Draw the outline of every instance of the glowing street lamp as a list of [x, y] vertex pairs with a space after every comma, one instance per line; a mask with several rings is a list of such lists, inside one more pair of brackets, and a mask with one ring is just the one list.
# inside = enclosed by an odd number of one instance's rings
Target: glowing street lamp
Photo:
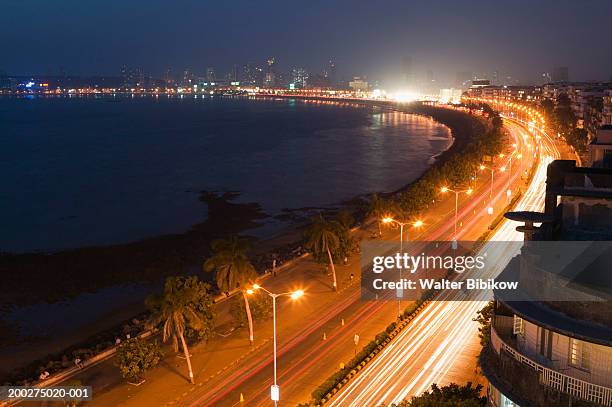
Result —
[[[405, 225], [409, 225], [411, 222], [401, 222], [396, 220], [391, 217], [386, 217], [381, 220], [384, 224], [394, 223], [400, 226], [400, 250], [403, 254], [403, 229]], [[401, 298], [403, 295], [403, 290], [398, 289], [397, 295], [398, 301], [398, 318], [401, 317]], [[413, 227], [418, 228], [423, 226], [424, 224], [422, 220], [418, 220], [412, 223]], [[399, 270], [399, 279], [401, 283], [402, 274], [401, 267]]]
[[491, 177], [490, 194], [490, 198], [492, 198], [493, 191], [494, 173], [494, 168], [492, 167], [488, 167], [484, 165], [480, 165], [479, 169], [482, 171], [486, 169], [489, 169], [491, 172]]
[[276, 324], [276, 297], [287, 296], [294, 300], [298, 299], [304, 295], [304, 290], [299, 290], [277, 294], [271, 292], [258, 284], [253, 284], [252, 289], [248, 289], [246, 294], [253, 294], [257, 290], [261, 289], [271, 297], [273, 301], [273, 349], [274, 371], [274, 382], [271, 388], [271, 397], [276, 407], [280, 397], [280, 389], [277, 383], [277, 347]]
[[442, 193], [451, 192], [455, 194], [455, 208], [454, 229], [454, 235], [453, 239], [456, 240], [457, 238], [457, 233], [458, 213], [458, 197], [460, 193], [466, 193], [464, 194], [469, 195], [473, 192], [472, 188], [469, 188], [465, 190], [454, 190], [449, 188], [445, 186], [445, 187], [440, 188]]
[[418, 228], [424, 225], [423, 221], [422, 220], [418, 220], [414, 222], [401, 222], [391, 217], [386, 217], [382, 219], [382, 223], [386, 224], [393, 223], [394, 223], [400, 226], [400, 249], [403, 253], [403, 232], [404, 226], [412, 224], [414, 228]]

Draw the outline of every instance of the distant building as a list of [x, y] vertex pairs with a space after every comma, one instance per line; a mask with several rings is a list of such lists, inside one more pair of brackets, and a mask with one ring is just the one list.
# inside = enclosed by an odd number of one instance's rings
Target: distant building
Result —
[[272, 88], [276, 86], [276, 73], [274, 72], [266, 72], [264, 79], [264, 82], [263, 86], [267, 88]]
[[464, 89], [468, 88], [471, 84], [472, 77], [472, 73], [470, 72], [457, 72], [455, 76], [455, 86], [459, 88]]
[[228, 73], [226, 77], [228, 82], [230, 83], [239, 81], [238, 72], [238, 66], [234, 64], [231, 69]]
[[612, 125], [612, 80], [610, 83], [610, 88], [604, 91], [603, 102], [602, 121], [601, 125]]
[[252, 63], [247, 63], [249, 64], [244, 65], [242, 69], [242, 76], [239, 80], [247, 86], [263, 86], [264, 73], [262, 68]]
[[189, 69], [185, 69], [183, 73], [182, 85], [185, 87], [190, 87], [196, 84], [196, 80], [195, 76], [191, 70]]
[[270, 57], [267, 61], [267, 69], [265, 73], [264, 78], [263, 86], [267, 88], [273, 88], [277, 86], [277, 74], [275, 64], [276, 66], [276, 61], [274, 57]]
[[291, 69], [291, 84], [293, 84], [295, 89], [306, 89], [308, 82], [308, 72], [303, 68], [296, 68]]
[[[489, 407], [612, 406], [612, 302], [595, 300], [606, 297], [610, 282], [608, 273], [602, 273], [602, 256], [610, 254], [600, 245], [591, 245], [591, 241], [611, 240], [612, 236], [612, 170], [588, 168], [577, 168], [574, 161], [558, 160], [548, 165], [544, 212], [511, 212], [505, 215], [510, 219], [525, 222], [517, 230], [525, 233], [525, 241], [520, 255], [512, 259], [498, 278], [502, 280], [511, 275], [513, 281], [525, 279], [529, 284], [525, 293], [521, 292], [519, 300], [502, 290], [494, 290], [495, 304], [491, 323], [490, 342], [480, 355], [480, 366], [489, 383], [487, 392]], [[536, 241], [567, 241], [566, 245], [585, 241], [586, 250], [578, 252], [569, 265], [552, 266], [554, 262], [542, 260], [543, 251]], [[585, 301], [572, 300], [574, 294], [578, 298], [589, 298]], [[552, 259], [560, 258], [559, 254], [550, 253]], [[545, 293], [560, 300], [549, 300]], [[538, 300], [530, 300], [535, 296], [543, 296]]]
[[471, 85], [470, 88], [478, 88], [491, 86], [491, 81], [487, 79], [474, 79], [471, 81]]
[[9, 90], [11, 87], [11, 83], [10, 79], [6, 73], [4, 71], [0, 71], [0, 90]]
[[207, 67], [206, 70], [206, 80], [209, 84], [214, 83], [216, 82], [217, 78], [216, 79], [215, 69], [212, 67]]
[[446, 88], [444, 89], [440, 89], [439, 99], [441, 103], [450, 103], [457, 104], [461, 102], [462, 90], [454, 88]]
[[570, 90], [570, 98], [572, 102], [572, 108], [579, 122], [579, 126], [589, 131], [592, 136], [598, 127], [602, 120], [601, 116], [603, 107], [604, 88], [597, 86], [591, 87], [577, 87], [576, 89]]
[[612, 83], [580, 82], [559, 82], [557, 83], [549, 83], [543, 86], [543, 98], [547, 98], [556, 103], [560, 95], [564, 94], [568, 96], [571, 102], [571, 107], [577, 119], [577, 127], [586, 129], [589, 133], [590, 138], [594, 137], [599, 127], [612, 124]]
[[369, 85], [367, 81], [365, 81], [365, 78], [359, 77], [354, 77], [352, 81], [349, 82], [349, 86], [352, 90], [357, 91], [367, 92], [369, 89]]
[[141, 68], [131, 68], [124, 64], [121, 68], [122, 87], [129, 88], [140, 88], [145, 86], [145, 76]]
[[569, 71], [568, 67], [557, 67], [553, 69], [552, 78], [552, 82], [556, 83], [563, 82], [568, 82], [569, 80]]
[[466, 94], [471, 97], [478, 97], [502, 99], [505, 100], [519, 102], [538, 102], [542, 97], [542, 86], [505, 86], [483, 85], [484, 82], [477, 80], [475, 85], [471, 87], [467, 90]]
[[500, 84], [499, 77], [499, 73], [497, 70], [493, 72], [491, 78], [491, 84], [495, 85], [499, 85]]
[[164, 79], [166, 86], [170, 87], [173, 86], [175, 81], [172, 74], [171, 68], [167, 68], [166, 72], [165, 73]]
[[335, 63], [332, 58], [331, 60], [330, 58], [328, 65], [328, 66], [324, 73], [324, 76], [327, 77], [328, 81], [330, 87], [335, 88], [337, 85], [337, 78], [336, 67]]
[[310, 74], [308, 78], [307, 84], [307, 88], [312, 89], [330, 89], [331, 87], [329, 83], [329, 78], [327, 77], [323, 74], [319, 73], [320, 74]]
[[612, 125], [606, 125], [597, 130], [596, 135], [588, 146], [591, 167], [602, 168], [612, 168]]

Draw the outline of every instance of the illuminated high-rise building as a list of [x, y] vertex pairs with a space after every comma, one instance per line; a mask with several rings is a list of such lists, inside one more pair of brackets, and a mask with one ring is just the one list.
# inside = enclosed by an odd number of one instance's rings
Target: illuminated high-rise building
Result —
[[264, 76], [262, 68], [252, 63], [248, 63], [242, 67], [242, 74], [240, 80], [243, 83], [248, 86], [263, 86], [263, 76]]
[[306, 88], [308, 79], [308, 72], [303, 68], [297, 68], [297, 67], [292, 69], [291, 74], [291, 83], [296, 87], [294, 88], [301, 89]]
[[233, 64], [232, 68], [228, 74], [228, 78], [229, 82], [235, 82], [239, 80], [238, 75], [238, 69], [237, 65]]
[[277, 78], [276, 72], [275, 69], [275, 62], [276, 62], [274, 57], [270, 57], [267, 61], [267, 70], [264, 77], [264, 81], [263, 86], [268, 88], [272, 88], [276, 86]]
[[187, 87], [192, 86], [195, 82], [195, 78], [193, 74], [190, 69], [185, 69], [183, 75], [183, 79], [182, 84]]
[[0, 71], [0, 89], [9, 89], [10, 87], [10, 81], [8, 77], [4, 71]]
[[121, 82], [123, 87], [128, 88], [135, 88], [144, 86], [144, 74], [141, 68], [131, 68], [124, 64], [121, 68]]
[[170, 86], [174, 85], [174, 79], [173, 77], [171, 68], [167, 68], [166, 73], [165, 71], [164, 81], [166, 85], [166, 86]]
[[337, 80], [336, 67], [335, 63], [332, 58], [331, 60], [330, 58], [328, 65], [325, 76], [328, 78], [329, 86], [333, 88], [337, 87]]
[[216, 81], [216, 77], [214, 68], [212, 67], [208, 67], [206, 70], [206, 80], [210, 85], [210, 83], [214, 83]]

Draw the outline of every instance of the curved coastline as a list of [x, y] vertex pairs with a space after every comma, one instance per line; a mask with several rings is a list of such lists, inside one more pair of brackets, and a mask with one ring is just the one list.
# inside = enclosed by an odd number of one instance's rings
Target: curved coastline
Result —
[[[55, 302], [86, 292], [93, 292], [114, 284], [147, 281], [177, 273], [199, 265], [207, 252], [210, 240], [225, 234], [247, 232], [256, 229], [267, 216], [256, 202], [239, 203], [232, 201], [240, 194], [233, 192], [217, 193], [213, 191], [202, 191], [199, 199], [208, 206], [209, 211], [207, 219], [194, 225], [187, 232], [172, 234], [163, 234], [126, 243], [82, 247], [51, 252], [0, 253], [0, 272], [5, 278], [1, 294], [0, 309], [9, 306], [30, 304], [42, 301]], [[277, 232], [257, 240], [264, 250], [277, 250], [301, 237], [300, 227], [305, 222], [302, 216], [302, 221], [284, 228]], [[332, 210], [347, 206], [355, 212], [363, 194], [329, 206], [314, 208], [293, 208], [273, 216], [291, 216], [293, 211], [306, 211]], [[433, 165], [443, 162], [446, 154], [457, 146], [457, 139], [463, 137], [450, 126], [428, 114], [435, 121], [449, 128], [453, 142], [446, 150], [438, 154]], [[369, 105], [415, 114], [419, 112], [388, 104], [375, 103]], [[22, 291], [24, 278], [30, 280], [27, 292]], [[255, 249], [255, 257], [265, 257], [261, 250]], [[58, 278], [66, 282], [52, 290], [57, 284]], [[395, 191], [372, 191], [387, 195]], [[399, 188], [400, 191], [410, 186], [411, 182]], [[255, 263], [263, 263], [264, 259], [256, 259]], [[165, 251], [170, 254], [164, 256], [159, 254]]]
[[[47, 254], [36, 253], [13, 255], [5, 254], [0, 257], [0, 272], [10, 277], [11, 284], [3, 285], [12, 294], [9, 298], [3, 294], [3, 302], [0, 306], [29, 304], [42, 301], [55, 302], [86, 292], [94, 292], [105, 287], [128, 282], [159, 280], [167, 275], [181, 274], [199, 265], [208, 249], [209, 242], [223, 230], [227, 233], [237, 233], [257, 225], [257, 220], [266, 217], [256, 203], [241, 204], [231, 202], [235, 195], [228, 193], [221, 195], [204, 191], [200, 199], [207, 202], [211, 211], [207, 220], [183, 234], [166, 235], [126, 244], [97, 247], [90, 247]], [[465, 114], [438, 108], [376, 103], [379, 107], [427, 116], [449, 128], [453, 141], [447, 150], [439, 154], [434, 163], [420, 176], [422, 177], [434, 167], [440, 165], [469, 142], [469, 138], [479, 125], [484, 129], [484, 125], [473, 117]], [[295, 250], [300, 244], [304, 222], [294, 225], [276, 235], [258, 241], [254, 253], [259, 271], [263, 271], [270, 253], [282, 252], [285, 260], [302, 253]], [[349, 208], [363, 221], [363, 214], [359, 212], [363, 202], [362, 195], [339, 205]], [[39, 282], [29, 293], [20, 288], [26, 280]], [[62, 291], [54, 290], [49, 298], [50, 287], [56, 286], [59, 278], [67, 283], [61, 285]], [[396, 191], [382, 193], [391, 196], [410, 187], [419, 177]], [[127, 314], [114, 315], [115, 324], [122, 324]], [[89, 276], [82, 276], [79, 270], [88, 270], [98, 278], [97, 282]], [[133, 315], [139, 314], [144, 308], [141, 304], [132, 309]], [[114, 324], [106, 321], [104, 331]], [[162, 252], [172, 254], [164, 256], [158, 256]], [[227, 212], [235, 214], [228, 218]], [[87, 340], [86, 336], [79, 341]]]

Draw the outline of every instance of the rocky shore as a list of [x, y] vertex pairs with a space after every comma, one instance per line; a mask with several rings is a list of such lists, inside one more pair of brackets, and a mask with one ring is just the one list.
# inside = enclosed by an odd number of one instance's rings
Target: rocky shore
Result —
[[[8, 310], [12, 307], [43, 302], [51, 303], [74, 297], [85, 292], [94, 292], [117, 284], [128, 283], [160, 281], [167, 276], [199, 272], [203, 260], [207, 257], [211, 240], [223, 236], [238, 233], [257, 227], [267, 216], [257, 203], [235, 203], [238, 193], [202, 191], [200, 198], [208, 209], [206, 221], [193, 226], [187, 233], [161, 236], [127, 244], [98, 247], [89, 247], [53, 253], [0, 254], [0, 271], [3, 281], [0, 291], [0, 309]], [[450, 148], [439, 156], [433, 166], [442, 165], [447, 158], [465, 148], [473, 134], [486, 131], [485, 123], [476, 118], [457, 111], [417, 104], [405, 105], [370, 102], [381, 107], [428, 116], [451, 129], [454, 142]], [[304, 253], [301, 244], [303, 227], [308, 223], [302, 218], [298, 217], [292, 226], [275, 236], [255, 242], [251, 255], [255, 266], [260, 273], [265, 272], [275, 258], [279, 265]], [[342, 204], [353, 213], [359, 222], [363, 222], [363, 196]], [[0, 351], [16, 344], [8, 341], [0, 344]], [[115, 316], [117, 324], [127, 319]], [[10, 337], [20, 337], [14, 328]], [[385, 193], [390, 195], [408, 188], [409, 184], [398, 191]], [[135, 315], [141, 311], [136, 306], [133, 311]], [[25, 338], [18, 338], [22, 346]], [[101, 334], [104, 338], [108, 341], [108, 335]], [[33, 339], [32, 344], [40, 341]], [[292, 216], [289, 212], [284, 216]]]

